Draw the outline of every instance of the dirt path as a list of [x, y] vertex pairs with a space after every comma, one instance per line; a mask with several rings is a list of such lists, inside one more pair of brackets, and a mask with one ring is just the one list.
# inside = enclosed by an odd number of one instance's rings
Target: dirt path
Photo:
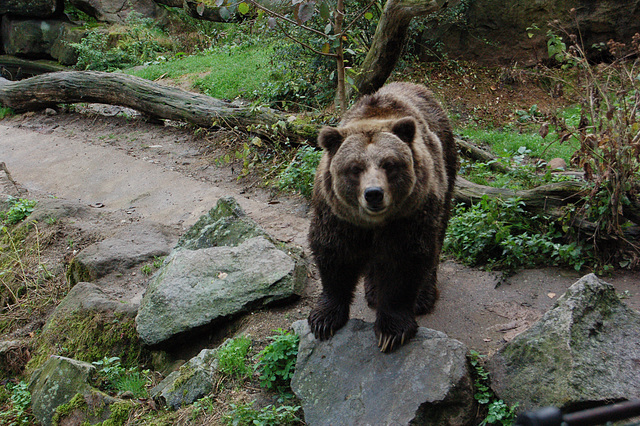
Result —
[[[14, 179], [36, 197], [55, 196], [102, 208], [106, 214], [124, 212], [137, 220], [149, 220], [184, 230], [225, 195], [234, 196], [251, 217], [278, 239], [306, 247], [308, 220], [306, 216], [307, 206], [304, 200], [278, 196], [239, 180], [231, 166], [216, 167], [215, 150], [203, 137], [177, 127], [148, 124], [139, 119], [74, 113], [50, 115], [42, 113], [18, 116], [0, 122], [0, 161], [5, 162]], [[441, 297], [434, 314], [420, 319], [420, 325], [440, 330], [481, 352], [490, 353], [539, 318], [569, 286], [583, 274], [556, 269], [526, 270], [504, 280], [500, 274], [471, 269], [446, 260], [440, 267]], [[245, 324], [249, 331], [260, 322], [281, 324], [305, 317], [320, 289], [314, 268], [304, 299], [293, 306], [256, 314]], [[615, 285], [619, 292], [628, 292], [627, 303], [640, 310], [640, 274], [621, 273], [604, 279]], [[374, 313], [365, 306], [360, 287], [351, 316], [373, 321]], [[110, 108], [114, 114], [122, 110]]]

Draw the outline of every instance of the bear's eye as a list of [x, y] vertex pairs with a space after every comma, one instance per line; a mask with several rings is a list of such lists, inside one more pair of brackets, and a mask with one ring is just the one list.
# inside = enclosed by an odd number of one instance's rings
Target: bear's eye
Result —
[[401, 165], [397, 162], [391, 161], [386, 161], [382, 164], [382, 168], [388, 173], [391, 173], [399, 170]]
[[355, 177], [359, 176], [364, 170], [363, 166], [357, 165], [352, 165], [346, 169], [346, 174], [350, 176]]

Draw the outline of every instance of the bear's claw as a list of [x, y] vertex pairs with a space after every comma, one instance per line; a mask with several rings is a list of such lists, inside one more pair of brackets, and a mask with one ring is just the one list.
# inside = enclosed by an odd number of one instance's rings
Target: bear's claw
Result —
[[308, 318], [309, 325], [315, 337], [320, 340], [326, 340], [333, 337], [335, 331], [343, 327], [346, 323], [348, 319], [348, 307], [346, 311], [340, 307], [324, 308], [319, 306], [311, 312]]
[[[404, 345], [406, 339], [407, 333], [403, 333], [400, 337], [392, 335], [385, 335], [387, 336], [380, 335], [378, 341], [378, 346], [381, 352], [391, 352], [397, 348]], [[401, 341], [397, 344], [399, 339]]]

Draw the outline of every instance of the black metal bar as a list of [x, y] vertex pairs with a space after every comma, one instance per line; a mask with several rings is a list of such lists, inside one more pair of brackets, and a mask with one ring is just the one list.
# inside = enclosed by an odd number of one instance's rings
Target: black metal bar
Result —
[[555, 407], [547, 407], [534, 411], [527, 412], [520, 414], [516, 420], [515, 426], [586, 426], [602, 424], [608, 422], [626, 419], [638, 416], [640, 416], [640, 400], [632, 400], [619, 403], [566, 414], [563, 415], [560, 409]]
[[611, 405], [603, 406], [563, 415], [563, 421], [569, 426], [583, 426], [596, 425], [608, 422], [626, 419], [640, 415], [640, 400], [632, 400]]

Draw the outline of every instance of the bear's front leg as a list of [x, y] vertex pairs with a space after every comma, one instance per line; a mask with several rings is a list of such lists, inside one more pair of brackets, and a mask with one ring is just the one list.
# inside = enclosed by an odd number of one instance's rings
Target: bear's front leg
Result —
[[333, 336], [334, 332], [343, 327], [349, 319], [349, 310], [353, 299], [353, 295], [359, 276], [359, 269], [357, 265], [341, 262], [338, 256], [316, 256], [317, 262], [323, 287], [323, 291], [320, 300], [308, 317], [308, 322], [315, 337], [321, 340], [325, 340]]
[[367, 278], [373, 285], [377, 294], [377, 312], [374, 328], [381, 352], [390, 352], [405, 344], [416, 335], [418, 327], [415, 317], [415, 306], [420, 285], [424, 278], [419, 266], [399, 260], [392, 265], [388, 264], [381, 264], [371, 269]]

